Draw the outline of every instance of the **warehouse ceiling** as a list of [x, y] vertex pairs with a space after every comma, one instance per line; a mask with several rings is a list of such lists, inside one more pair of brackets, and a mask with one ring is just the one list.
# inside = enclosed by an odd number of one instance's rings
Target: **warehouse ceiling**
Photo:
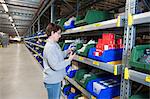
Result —
[[[10, 22], [9, 16], [11, 16], [13, 20], [13, 24], [14, 23], [16, 28], [20, 35], [24, 34], [28, 31], [27, 30], [33, 21], [34, 20], [35, 20], [36, 15], [39, 15], [36, 13], [39, 13], [39, 8], [42, 12], [41, 8], [45, 9], [43, 8], [47, 6], [42, 7], [44, 6], [41, 7], [42, 3], [44, 2], [44, 3], [49, 1], [50, 2], [52, 0], [0, 0], [0, 1], [4, 1], [8, 8], [8, 10], [7, 14], [3, 8], [2, 3], [0, 5], [0, 31], [1, 31], [5, 33], [9, 33], [7, 34], [12, 35], [16, 34], [16, 32], [13, 25], [12, 26], [12, 22]], [[58, 14], [57, 19], [63, 17], [68, 17], [76, 14], [77, 10], [77, 4], [78, 2], [79, 10], [79, 14], [83, 12], [81, 11], [84, 10], [87, 8], [91, 8], [103, 10], [110, 10], [116, 7], [124, 6], [125, 4], [125, 0], [54, 0], [56, 5], [57, 11], [56, 11]], [[43, 15], [46, 16], [50, 16], [50, 10], [46, 10], [48, 11], [44, 13], [48, 13], [47, 15]], [[104, 7], [104, 5], [106, 6], [108, 7]], [[46, 18], [48, 19], [50, 17]], [[45, 19], [44, 22], [46, 21]]]
[[[13, 22], [15, 26], [20, 35], [21, 35], [26, 32], [27, 29], [31, 23], [32, 20], [34, 16], [38, 10], [39, 7], [43, 0], [0, 0], [0, 28], [0, 32], [9, 33], [7, 34], [12, 35], [16, 34], [16, 32], [13, 25], [12, 24]], [[6, 4], [8, 8], [8, 12], [5, 11], [2, 5], [2, 4]], [[13, 21], [10, 21], [10, 18], [11, 16]]]
[[[125, 2], [127, 0], [0, 0], [0, 32], [8, 33], [10, 35], [16, 35], [16, 31], [13, 26], [12, 23], [14, 23], [15, 26], [19, 34], [22, 35], [27, 33], [27, 31], [32, 24], [30, 23], [35, 23], [34, 27], [35, 26], [34, 32], [38, 31], [37, 26], [37, 21], [35, 22], [34, 21], [45, 8], [47, 8], [45, 11], [40, 18], [41, 21], [40, 22], [41, 28], [39, 29], [44, 29], [47, 25], [50, 20], [50, 6], [48, 9], [46, 5], [50, 4], [50, 2], [55, 1], [55, 19], [64, 18], [68, 18], [71, 16], [81, 15], [85, 15], [86, 11], [89, 9], [93, 9], [109, 11], [116, 13], [124, 12], [125, 8], [124, 10]], [[5, 4], [6, 4], [8, 8], [8, 12], [5, 11], [2, 5], [3, 4], [2, 1], [5, 1], [4, 5]], [[13, 22], [10, 22], [9, 16], [11, 16], [13, 21]], [[144, 4], [144, 2], [142, 3], [144, 8], [148, 9], [147, 8]], [[146, 0], [141, 0], [144, 1], [148, 1]], [[78, 12], [77, 10], [78, 7]], [[31, 29], [33, 29], [32, 27]], [[121, 10], [118, 10], [119, 9]]]

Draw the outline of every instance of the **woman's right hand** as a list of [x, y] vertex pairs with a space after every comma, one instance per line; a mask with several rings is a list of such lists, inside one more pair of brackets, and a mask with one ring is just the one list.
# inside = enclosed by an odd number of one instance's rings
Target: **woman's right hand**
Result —
[[71, 61], [72, 61], [76, 54], [75, 52], [73, 55], [73, 52], [71, 52], [68, 59]]

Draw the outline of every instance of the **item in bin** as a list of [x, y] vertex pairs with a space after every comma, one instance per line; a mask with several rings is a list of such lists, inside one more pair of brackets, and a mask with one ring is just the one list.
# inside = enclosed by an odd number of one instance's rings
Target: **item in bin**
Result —
[[105, 86], [98, 84], [100, 83], [94, 82], [93, 85], [93, 92], [96, 92], [94, 93], [99, 94], [101, 90], [107, 88]]
[[92, 76], [90, 75], [92, 74], [85, 74], [83, 79], [81, 80], [79, 81], [83, 83], [84, 83], [87, 78]]
[[90, 40], [87, 44], [83, 44], [83, 47], [77, 51], [80, 53], [80, 52], [84, 52], [86, 48], [86, 46], [91, 44], [95, 44], [97, 43], [93, 40]]
[[150, 64], [150, 48], [146, 48], [144, 52], [144, 55], [139, 58], [139, 61], [143, 63]]

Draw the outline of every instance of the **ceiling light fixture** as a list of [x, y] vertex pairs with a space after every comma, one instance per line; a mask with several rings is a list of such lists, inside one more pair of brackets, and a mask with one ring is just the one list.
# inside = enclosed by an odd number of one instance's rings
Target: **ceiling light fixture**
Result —
[[12, 26], [15, 27], [15, 25], [16, 24], [12, 23]]
[[2, 3], [3, 9], [4, 7], [5, 12], [8, 12], [8, 8], [6, 4]]
[[1, 3], [5, 3], [5, 1], [3, 0], [0, 1]]
[[16, 30], [16, 27], [13, 28]]
[[13, 20], [11, 16], [9, 16], [9, 19], [12, 23], [13, 21]]

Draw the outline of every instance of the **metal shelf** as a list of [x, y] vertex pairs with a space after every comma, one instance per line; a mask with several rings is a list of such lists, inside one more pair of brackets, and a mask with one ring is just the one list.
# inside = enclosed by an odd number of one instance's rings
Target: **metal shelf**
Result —
[[44, 46], [40, 45], [27, 41], [24, 42], [30, 44], [31, 44], [39, 47], [44, 49]]
[[82, 87], [74, 80], [70, 78], [67, 76], [64, 78], [67, 80], [79, 90], [86, 96], [90, 99], [97, 99], [86, 90]]
[[142, 73], [134, 70], [130, 70], [129, 68], [129, 79], [136, 82], [143, 84], [150, 87], [150, 75], [148, 74]]
[[28, 45], [26, 44], [25, 43], [26, 46], [39, 56], [43, 59], [43, 57], [41, 55]]
[[36, 36], [32, 37], [24, 38], [24, 40], [27, 40], [36, 38], [47, 37], [47, 35], [39, 35], [41, 36]]
[[61, 95], [62, 95], [64, 99], [67, 99], [67, 95], [66, 97], [62, 91], [61, 90]]
[[68, 34], [76, 33], [80, 32], [91, 31], [95, 30], [104, 29], [118, 27], [123, 27], [123, 20], [124, 16], [122, 15], [123, 16], [118, 16], [118, 18], [105, 21], [96, 23], [83, 26], [77, 27], [78, 28], [69, 29], [62, 33], [63, 35]]
[[100, 69], [107, 71], [114, 74], [115, 75], [119, 75], [121, 72], [121, 64], [115, 65], [110, 64], [101, 62], [94, 60], [84, 57], [76, 55], [76, 58], [75, 56], [74, 60], [87, 64]]
[[150, 23], [150, 11], [148, 12], [142, 13], [133, 15], [133, 24], [139, 24], [146, 23]]

